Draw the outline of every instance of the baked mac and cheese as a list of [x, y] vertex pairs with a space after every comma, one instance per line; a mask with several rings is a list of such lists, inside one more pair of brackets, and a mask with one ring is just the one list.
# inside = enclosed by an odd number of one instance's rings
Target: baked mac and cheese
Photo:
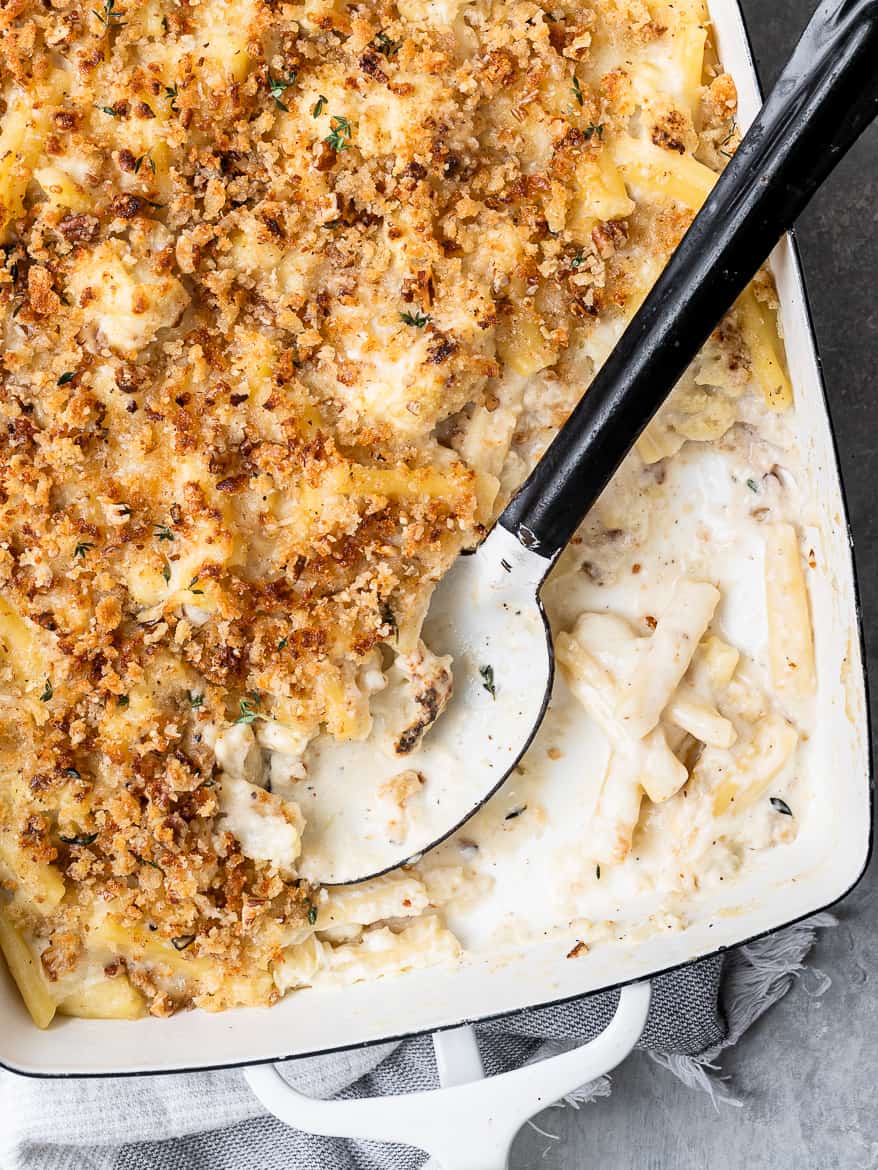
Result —
[[[406, 806], [418, 799], [417, 747], [448, 701], [455, 669], [419, 639], [432, 587], [462, 548], [474, 546], [574, 405], [691, 221], [737, 141], [735, 86], [716, 61], [702, 0], [378, 0], [356, 5], [337, 0], [98, 0], [98, 6], [10, 0], [1, 11], [0, 223], [3, 354], [0, 514], [0, 945], [38, 1025], [60, 1013], [104, 1017], [271, 1003], [293, 987], [371, 977], [459, 956], [442, 907], [488, 888], [465, 843], [459, 864], [427, 864], [353, 888], [317, 891], [296, 874], [303, 823], [296, 799], [315, 737], [368, 738], [372, 695], [403, 677], [412, 702], [393, 734], [401, 772], [386, 792], [389, 832], [404, 832]], [[720, 592], [707, 570], [681, 580], [651, 633], [620, 612], [564, 614], [558, 654], [570, 686], [611, 745], [586, 857], [606, 866], [623, 864], [647, 802], [673, 808], [687, 786], [706, 818], [756, 798], [795, 752], [814, 686], [807, 597], [796, 529], [787, 519], [764, 527], [770, 673], [760, 691], [716, 628]], [[580, 538], [602, 546], [584, 571], [607, 578], [631, 540], [631, 503], [690, 450], [772, 426], [793, 401], [765, 276], [727, 317], [641, 441], [608, 499], [621, 520]]]

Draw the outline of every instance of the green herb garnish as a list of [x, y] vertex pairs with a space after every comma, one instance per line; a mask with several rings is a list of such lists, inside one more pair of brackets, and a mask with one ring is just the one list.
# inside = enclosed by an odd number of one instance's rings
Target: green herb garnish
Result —
[[118, 111], [113, 106], [108, 106], [96, 105], [96, 107], [108, 116], [116, 118], [120, 116]]
[[775, 810], [783, 815], [789, 816], [793, 816], [793, 812], [783, 799], [775, 796], [770, 797], [770, 804]]
[[523, 805], [514, 809], [503, 818], [507, 821], [514, 819], [522, 815], [527, 808], [527, 805]]
[[288, 643], [288, 639], [289, 638], [285, 637], [278, 642], [277, 647], [278, 652], [282, 651], [286, 647]]
[[189, 591], [196, 595], [203, 595], [204, 590], [195, 588], [195, 585], [199, 582], [199, 578], [196, 574], [192, 579], [187, 587]]
[[[143, 857], [135, 853], [133, 855], [139, 863], [152, 867], [162, 873], [164, 872], [161, 866], [154, 861]], [[154, 927], [150, 927], [150, 929], [155, 929]]]
[[236, 724], [252, 724], [260, 715], [259, 709], [261, 705], [261, 700], [255, 694], [251, 694], [250, 699], [241, 699], [239, 703], [240, 715], [235, 721]]
[[604, 130], [604, 124], [598, 123], [590, 122], [583, 132], [586, 140], [587, 141], [596, 135], [598, 139], [602, 139]]
[[103, 11], [92, 10], [93, 14], [106, 27], [124, 27], [124, 23], [121, 18], [126, 14], [122, 12], [115, 11], [115, 0], [105, 0]]
[[327, 99], [324, 95], [319, 95], [318, 98], [311, 111], [312, 117], [316, 118], [320, 116], [327, 104]]
[[117, 695], [117, 705], [121, 708], [127, 708], [130, 703], [130, 698], [127, 694]]
[[419, 328], [423, 327], [432, 319], [430, 315], [425, 315], [418, 310], [414, 314], [408, 311], [400, 312], [400, 318], [405, 324]]
[[74, 768], [69, 768], [65, 770], [65, 774], [69, 777], [77, 779], [81, 779], [81, 774]]
[[496, 691], [494, 677], [494, 671], [492, 665], [487, 665], [479, 668], [479, 673], [483, 680], [482, 685], [485, 690], [491, 695], [492, 699], [496, 699]]
[[54, 692], [51, 681], [47, 678], [44, 689], [40, 696], [40, 701], [47, 702], [52, 699]]
[[154, 534], [159, 541], [174, 541], [174, 536], [172, 530], [167, 524], [156, 524]]
[[310, 904], [307, 915], [308, 921], [310, 925], [315, 925], [318, 917], [318, 908], [314, 904]]
[[79, 846], [89, 846], [97, 839], [98, 833], [80, 834], [72, 836], [59, 835], [59, 839], [65, 844]]
[[187, 690], [186, 694], [191, 707], [194, 709], [202, 707], [204, 703], [204, 695], [199, 693], [194, 693]]
[[385, 602], [380, 604], [379, 615], [383, 624], [389, 626], [394, 638], [398, 637], [398, 623], [394, 612], [389, 603]]
[[723, 149], [733, 138], [737, 129], [736, 119], [732, 118], [729, 124], [729, 131], [725, 139], [719, 145], [718, 152], [729, 160], [733, 157], [734, 152]]
[[750, 490], [755, 493], [759, 492], [759, 487], [756, 481], [752, 478], [748, 478], [746, 482], [747, 485]]
[[385, 32], [380, 32], [374, 39], [372, 43], [376, 51], [389, 58], [398, 52], [402, 44], [402, 40], [392, 40]]
[[177, 111], [178, 108], [176, 102], [178, 96], [178, 87], [176, 83], [172, 86], [164, 86], [166, 100], [167, 98], [170, 102], [170, 111]]
[[278, 77], [273, 77], [269, 71], [268, 82], [269, 92], [275, 103], [276, 107], [288, 113], [288, 106], [283, 103], [280, 99], [288, 88], [292, 87], [296, 83], [297, 73], [295, 70], [291, 70], [288, 74], [286, 78]]
[[94, 548], [94, 542], [82, 541], [76, 544], [74, 552], [74, 558], [84, 558], [87, 552]]
[[181, 935], [171, 939], [171, 943], [177, 951], [181, 951], [185, 949], [194, 942], [196, 935]]
[[572, 258], [570, 263], [572, 269], [578, 270], [585, 261], [585, 254], [581, 251]]
[[171, 569], [169, 564], [166, 562], [162, 569], [162, 575], [166, 583], [169, 583], [171, 578]]
[[334, 116], [330, 119], [331, 133], [322, 140], [337, 153], [349, 148], [352, 142], [352, 130], [350, 122], [344, 116]]
[[148, 152], [140, 156], [135, 160], [134, 173], [138, 174], [145, 161], [150, 167], [154, 175], [156, 172], [156, 165], [149, 152]]
[[580, 106], [583, 106], [584, 100], [580, 84], [578, 77], [574, 73], [572, 87], [574, 96]]
[[57, 381], [57, 386], [63, 386], [69, 383], [75, 378], [75, 371], [68, 371], [61, 374]]

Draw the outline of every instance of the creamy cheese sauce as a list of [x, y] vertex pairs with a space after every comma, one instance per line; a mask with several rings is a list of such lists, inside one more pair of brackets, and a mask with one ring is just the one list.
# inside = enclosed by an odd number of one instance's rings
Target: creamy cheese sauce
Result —
[[[593, 848], [594, 820], [609, 753], [607, 741], [573, 695], [561, 671], [542, 731], [514, 776], [474, 819], [420, 864], [424, 874], [462, 865], [484, 882], [478, 903], [458, 912], [452, 899], [448, 921], [466, 944], [477, 950], [514, 947], [556, 931], [595, 941], [603, 934], [684, 927], [688, 898], [734, 876], [759, 850], [790, 843], [812, 814], [807, 766], [808, 712], [799, 745], [754, 804], [737, 811], [732, 803], [719, 815], [690, 789], [642, 812], [630, 854], [618, 865], [596, 863]], [[630, 456], [594, 512], [570, 545], [543, 591], [554, 633], [568, 629], [582, 612], [615, 614], [648, 635], [650, 619], [666, 611], [683, 576], [716, 583], [722, 599], [710, 628], [742, 652], [747, 691], [772, 693], [766, 649], [766, 608], [762, 566], [766, 526], [795, 520], [802, 508], [796, 481], [802, 473], [789, 428], [771, 420], [770, 441], [744, 427], [718, 444], [689, 444], [663, 466], [660, 478], [650, 473], [636, 454]], [[781, 799], [794, 816], [779, 812], [769, 798]]]

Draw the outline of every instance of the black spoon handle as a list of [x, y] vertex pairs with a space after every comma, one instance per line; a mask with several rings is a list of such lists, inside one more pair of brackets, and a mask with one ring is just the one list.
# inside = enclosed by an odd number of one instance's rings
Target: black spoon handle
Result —
[[547, 452], [498, 520], [528, 548], [552, 559], [563, 549], [624, 458], [708, 336], [821, 184], [878, 112], [878, 0], [822, 0], [764, 106], [653, 289]]

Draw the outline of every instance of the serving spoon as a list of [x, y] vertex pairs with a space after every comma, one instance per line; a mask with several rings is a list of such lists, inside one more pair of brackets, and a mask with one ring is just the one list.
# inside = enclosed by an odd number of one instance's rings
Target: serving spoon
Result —
[[[297, 797], [306, 819], [300, 873], [323, 885], [356, 883], [418, 858], [466, 822], [502, 784], [531, 744], [549, 704], [554, 674], [552, 641], [539, 590], [560, 554], [637, 439], [710, 334], [818, 188], [878, 112], [878, 0], [822, 0], [764, 106], [652, 290], [562, 429], [474, 555], [461, 555], [435, 591], [424, 626], [424, 640], [434, 653], [454, 658], [454, 695], [416, 752], [409, 756], [382, 755], [373, 741], [342, 743], [320, 736], [308, 754], [309, 779], [298, 784]], [[385, 719], [380, 694], [373, 702], [378, 737]], [[414, 790], [395, 819], [400, 784]]]

